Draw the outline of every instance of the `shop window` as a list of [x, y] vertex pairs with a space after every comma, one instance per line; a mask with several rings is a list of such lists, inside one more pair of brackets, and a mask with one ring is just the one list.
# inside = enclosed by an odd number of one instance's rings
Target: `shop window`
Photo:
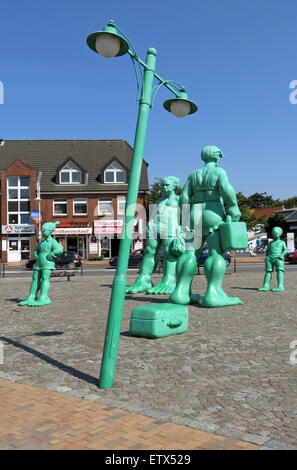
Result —
[[60, 184], [81, 184], [82, 180], [82, 173], [80, 169], [71, 161], [69, 161], [60, 171]]
[[8, 190], [7, 194], [8, 204], [7, 204], [8, 222], [10, 224], [30, 224], [30, 177], [25, 177], [9, 176], [7, 179]]
[[73, 214], [76, 215], [87, 215], [88, 211], [88, 203], [87, 199], [74, 199], [73, 204]]
[[19, 222], [19, 218], [18, 214], [9, 214], [8, 217], [8, 223], [11, 224], [18, 224]]
[[105, 200], [101, 199], [98, 203], [98, 211], [99, 215], [113, 215], [113, 207], [112, 200]]
[[57, 199], [53, 201], [53, 215], [57, 215], [58, 216], [62, 215], [67, 216], [67, 211], [68, 213], [67, 206], [67, 200], [65, 199]]
[[117, 214], [120, 215], [124, 215], [125, 213], [126, 197], [124, 196], [118, 196], [117, 201]]
[[126, 183], [126, 172], [122, 166], [116, 161], [114, 161], [105, 169], [104, 174], [104, 182], [107, 183]]

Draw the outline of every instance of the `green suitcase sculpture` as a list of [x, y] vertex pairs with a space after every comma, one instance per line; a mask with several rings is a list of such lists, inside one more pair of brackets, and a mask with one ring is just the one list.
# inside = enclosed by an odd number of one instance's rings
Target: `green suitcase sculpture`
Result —
[[150, 338], [158, 338], [183, 333], [188, 330], [188, 310], [186, 306], [167, 303], [159, 303], [157, 304], [153, 304], [140, 306], [133, 309], [130, 321], [130, 334], [134, 336], [138, 336]]

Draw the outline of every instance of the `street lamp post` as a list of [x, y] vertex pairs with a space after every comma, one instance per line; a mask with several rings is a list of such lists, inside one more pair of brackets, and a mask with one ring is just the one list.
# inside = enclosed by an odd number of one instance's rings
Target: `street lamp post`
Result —
[[41, 200], [40, 183], [42, 172], [38, 172], [36, 186], [36, 197], [35, 199], [38, 203], [38, 241], [40, 242], [42, 238], [41, 227]]
[[[142, 162], [149, 112], [157, 92], [163, 85], [175, 95], [174, 99], [167, 100], [164, 104], [165, 109], [180, 117], [197, 112], [197, 104], [188, 99], [183, 87], [176, 82], [162, 79], [155, 71], [157, 51], [153, 48], [148, 49], [145, 63], [140, 59], [129, 39], [111, 20], [103, 30], [88, 35], [87, 42], [91, 49], [106, 57], [120, 56], [128, 53], [132, 59], [136, 76], [139, 91], [139, 70], [142, 81], [141, 92], [138, 97], [139, 107], [133, 151], [125, 214], [125, 222], [123, 228], [123, 235], [120, 242], [119, 254], [116, 272], [113, 282], [101, 367], [99, 382], [99, 388], [107, 388], [112, 387], [115, 369], [120, 333], [121, 322], [124, 305], [126, 286], [126, 279], [136, 206]], [[154, 77], [159, 82], [153, 89]]]

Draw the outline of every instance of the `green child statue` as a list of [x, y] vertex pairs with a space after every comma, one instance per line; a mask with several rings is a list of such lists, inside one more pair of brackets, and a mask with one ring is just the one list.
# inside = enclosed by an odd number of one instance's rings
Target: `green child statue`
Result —
[[287, 249], [286, 245], [284, 241], [280, 240], [283, 230], [279, 227], [273, 227], [272, 233], [273, 241], [269, 243], [266, 250], [265, 265], [265, 269], [266, 271], [264, 279], [264, 284], [262, 288], [258, 289], [260, 291], [270, 291], [270, 284], [272, 276], [272, 273], [275, 267], [277, 275], [277, 280], [278, 284], [275, 288], [271, 289], [274, 292], [280, 292], [284, 291], [284, 257], [287, 253]]
[[[51, 299], [47, 296], [50, 289], [50, 281], [49, 281], [52, 271], [55, 270], [55, 265], [54, 261], [63, 251], [63, 249], [57, 241], [50, 236], [59, 223], [58, 221], [54, 223], [48, 222], [43, 224], [42, 231], [44, 238], [40, 243], [38, 243], [34, 250], [34, 258], [36, 259], [36, 263], [34, 267], [33, 277], [29, 295], [25, 300], [18, 303], [19, 307], [26, 305], [31, 306], [42, 306], [51, 304]], [[40, 297], [36, 297], [40, 289]]]
[[[171, 254], [169, 247], [178, 230], [179, 214], [179, 197], [175, 193], [175, 188], [179, 186], [180, 182], [179, 178], [173, 176], [169, 176], [162, 179], [162, 184], [166, 197], [157, 201], [153, 212], [147, 225], [147, 239], [145, 252], [139, 275], [135, 282], [132, 286], [127, 287], [126, 292], [134, 294], [142, 292], [146, 292], [152, 294], [171, 294], [175, 288], [175, 275], [177, 258]], [[156, 256], [158, 251], [162, 246], [164, 250], [164, 272], [162, 280], [160, 284], [153, 286], [151, 279], [156, 263]]]

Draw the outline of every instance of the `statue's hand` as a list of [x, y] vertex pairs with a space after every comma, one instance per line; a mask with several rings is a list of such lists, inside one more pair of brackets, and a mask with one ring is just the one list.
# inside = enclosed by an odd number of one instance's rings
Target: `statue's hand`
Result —
[[227, 214], [231, 216], [232, 220], [232, 222], [236, 222], [240, 220], [241, 213], [238, 207], [239, 206], [233, 206], [228, 209]]
[[47, 260], [49, 261], [53, 261], [54, 260], [54, 256], [53, 258], [52, 254], [48, 254], [46, 257]]

